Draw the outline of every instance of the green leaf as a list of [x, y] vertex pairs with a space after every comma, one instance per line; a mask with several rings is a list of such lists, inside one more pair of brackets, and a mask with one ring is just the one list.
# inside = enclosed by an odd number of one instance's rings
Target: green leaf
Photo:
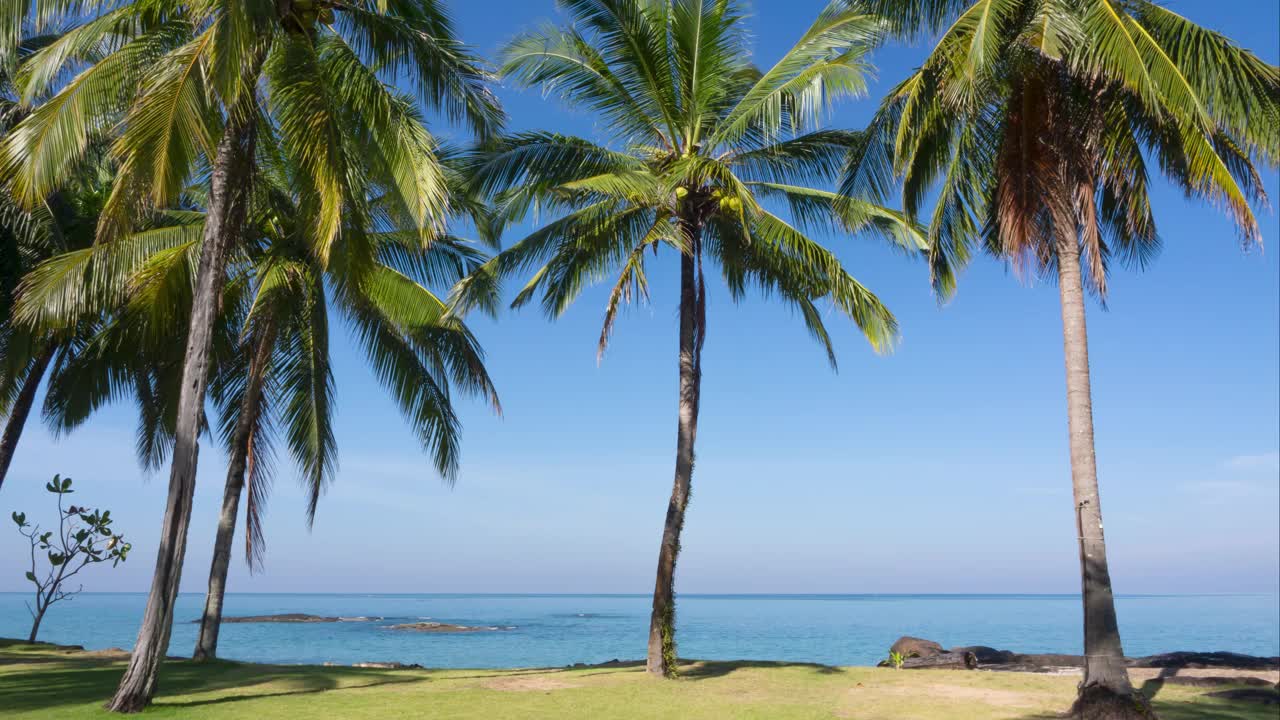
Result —
[[35, 574], [30, 571], [26, 571], [25, 575], [28, 580], [34, 583], [38, 582]]

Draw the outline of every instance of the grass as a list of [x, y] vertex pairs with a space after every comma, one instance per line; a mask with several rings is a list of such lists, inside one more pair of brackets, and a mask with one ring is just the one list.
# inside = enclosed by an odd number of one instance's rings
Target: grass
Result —
[[[484, 670], [391, 670], [333, 667], [264, 665], [221, 661], [200, 664], [174, 659], [163, 666], [159, 694], [146, 717], [287, 719], [292, 718], [389, 718], [430, 717], [435, 719], [556, 718], [566, 720], [620, 718], [806, 720], [811, 718], [1029, 720], [1058, 717], [1074, 697], [1076, 677], [1028, 674], [954, 671], [918, 671], [763, 662], [686, 662], [679, 681], [650, 679], [638, 664], [555, 669]], [[124, 660], [50, 646], [0, 640], [0, 717], [66, 720], [107, 717], [101, 707], [121, 676]], [[1148, 685], [1162, 720], [1276, 720], [1276, 706], [1223, 700], [1207, 695], [1215, 689]]]

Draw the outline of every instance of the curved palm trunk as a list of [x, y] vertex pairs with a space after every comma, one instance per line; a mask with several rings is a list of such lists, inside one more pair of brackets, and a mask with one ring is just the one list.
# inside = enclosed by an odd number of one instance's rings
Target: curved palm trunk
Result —
[[261, 411], [260, 401], [265, 370], [275, 333], [268, 328], [260, 334], [249, 369], [249, 374], [233, 439], [219, 523], [216, 534], [205, 605], [193, 660], [215, 659], [222, 615], [226, 584], [239, 505], [244, 486], [254, 428]]
[[10, 410], [3, 434], [0, 438], [0, 487], [2, 487], [22, 433], [34, 402], [35, 396], [51, 361], [53, 354], [51, 350], [44, 350], [36, 357], [23, 380], [23, 385]]
[[1135, 692], [1127, 673], [1118, 625], [1105, 547], [1096, 464], [1086, 323], [1079, 248], [1074, 237], [1057, 243], [1060, 299], [1063, 324], [1071, 466], [1080, 555], [1084, 624], [1084, 675], [1072, 714], [1081, 718], [1153, 717], [1143, 697]]
[[658, 561], [647, 653], [647, 671], [656, 676], [673, 677], [677, 674], [677, 657], [676, 653], [674, 579], [686, 509], [690, 495], [700, 396], [701, 312], [703, 308], [697, 276], [695, 255], [698, 251], [698, 227], [685, 222], [686, 235], [693, 241], [691, 251], [681, 255], [681, 291], [679, 311], [679, 397], [677, 447], [674, 482], [665, 520]]
[[[141, 627], [127, 669], [115, 694], [106, 707], [115, 712], [138, 712], [147, 706], [155, 694], [159, 665], [167, 650], [183, 563], [197, 469], [198, 435], [202, 420], [214, 322], [219, 309], [229, 248], [242, 232], [246, 214], [255, 140], [255, 117], [247, 107], [231, 113], [217, 148], [210, 180], [210, 194], [186, 346], [168, 494], [155, 571]], [[251, 106], [253, 94], [247, 92], [241, 106]], [[257, 68], [253, 68], [251, 76], [256, 78]]]

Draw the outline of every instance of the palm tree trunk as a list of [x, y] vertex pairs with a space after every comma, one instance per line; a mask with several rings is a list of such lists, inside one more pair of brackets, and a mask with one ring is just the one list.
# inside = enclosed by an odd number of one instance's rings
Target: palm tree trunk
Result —
[[[198, 435], [202, 422], [214, 322], [219, 309], [229, 249], [242, 233], [246, 213], [256, 132], [251, 90], [230, 114], [216, 151], [210, 182], [210, 194], [184, 360], [168, 494], [155, 572], [141, 626], [128, 667], [113, 698], [105, 707], [114, 712], [138, 712], [147, 706], [155, 694], [159, 665], [167, 651], [183, 563], [197, 470]], [[249, 77], [257, 77], [257, 67], [253, 67]]]
[[2, 487], [22, 433], [34, 402], [35, 396], [51, 361], [53, 354], [52, 349], [40, 351], [23, 380], [22, 387], [11, 408], [3, 434], [0, 438], [0, 487]]
[[647, 653], [647, 671], [655, 676], [674, 677], [678, 670], [675, 637], [675, 613], [674, 580], [686, 510], [690, 495], [700, 396], [700, 292], [698, 287], [695, 255], [698, 251], [698, 227], [690, 223], [682, 223], [693, 247], [681, 255], [681, 290], [679, 312], [679, 397], [677, 447], [674, 481], [665, 520], [658, 561]]
[[239, 503], [243, 491], [254, 428], [260, 413], [260, 403], [265, 370], [275, 336], [269, 325], [259, 334], [250, 367], [236, 428], [234, 432], [221, 512], [216, 534], [205, 605], [193, 659], [200, 661], [215, 658], [222, 616], [225, 592]]
[[1117, 619], [1106, 554], [1096, 464], [1084, 295], [1080, 265], [1080, 251], [1075, 238], [1071, 237], [1057, 243], [1060, 298], [1063, 326], [1071, 465], [1080, 557], [1084, 624], [1084, 675], [1072, 714], [1081, 718], [1153, 717], [1142, 696], [1135, 693], [1127, 673]]

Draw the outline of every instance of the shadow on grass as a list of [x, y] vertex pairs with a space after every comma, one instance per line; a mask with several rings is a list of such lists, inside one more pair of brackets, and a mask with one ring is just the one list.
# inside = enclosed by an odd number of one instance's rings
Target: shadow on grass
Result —
[[[612, 662], [603, 664], [547, 667], [517, 668], [502, 670], [479, 670], [480, 674], [470, 675], [451, 674], [437, 679], [444, 681], [476, 679], [484, 679], [508, 677], [538, 676], [571, 672], [594, 676], [616, 673], [630, 672], [643, 667], [645, 663], [638, 661], [633, 662]], [[446, 669], [424, 669], [424, 673], [457, 672]]]
[[796, 662], [739, 660], [735, 661], [713, 661], [681, 660], [680, 675], [681, 679], [700, 680], [723, 677], [737, 670], [757, 668], [771, 669], [800, 668], [808, 669], [817, 674], [826, 675], [840, 674], [842, 670], [837, 667], [814, 663]]
[[1166, 679], [1177, 675], [1178, 668], [1165, 667], [1161, 669], [1157, 677], [1145, 681], [1139, 690], [1144, 695], [1153, 702], [1164, 686]]
[[[1160, 720], [1275, 720], [1277, 713], [1274, 706], [1268, 707], [1259, 704], [1250, 706], [1238, 705], [1230, 706], [1212, 705], [1191, 701], [1171, 701], [1154, 704], [1156, 713]], [[1017, 720], [1063, 720], [1068, 717], [1065, 708], [1061, 714], [1035, 714], [1022, 717]]]
[[[737, 670], [756, 668], [775, 669], [794, 668], [805, 668], [819, 674], [834, 675], [842, 672], [842, 668], [814, 663], [775, 661], [707, 661], [681, 658], [679, 679], [684, 680], [703, 680], [724, 677]], [[644, 669], [645, 661], [612, 661], [600, 664], [485, 671], [481, 674], [471, 675], [451, 674], [439, 680], [444, 681], [556, 674], [569, 672], [592, 676], [622, 673], [632, 673]]]
[[[1218, 697], [1212, 692], [1207, 692], [1195, 698], [1183, 699], [1155, 698], [1165, 683], [1164, 677], [1175, 675], [1175, 671], [1144, 682], [1141, 691], [1150, 698], [1159, 720], [1275, 720], [1280, 717], [1280, 708], [1273, 702], [1267, 702], [1269, 691], [1256, 688], [1243, 688], [1257, 692], [1258, 700], [1229, 700]], [[1024, 716], [1016, 720], [1061, 720], [1068, 717], [1065, 707], [1061, 713], [1043, 713]]]
[[[159, 706], [192, 707], [271, 697], [315, 693], [399, 683], [427, 682], [428, 678], [397, 675], [380, 669], [261, 665], [219, 661], [199, 663], [171, 659], [162, 665], [155, 704]], [[105, 702], [114, 692], [125, 667], [123, 660], [46, 656], [18, 657], [8, 656], [0, 669], [0, 706], [9, 711], [25, 711]], [[210, 698], [173, 699], [174, 695], [217, 693], [224, 691], [235, 692]]]

